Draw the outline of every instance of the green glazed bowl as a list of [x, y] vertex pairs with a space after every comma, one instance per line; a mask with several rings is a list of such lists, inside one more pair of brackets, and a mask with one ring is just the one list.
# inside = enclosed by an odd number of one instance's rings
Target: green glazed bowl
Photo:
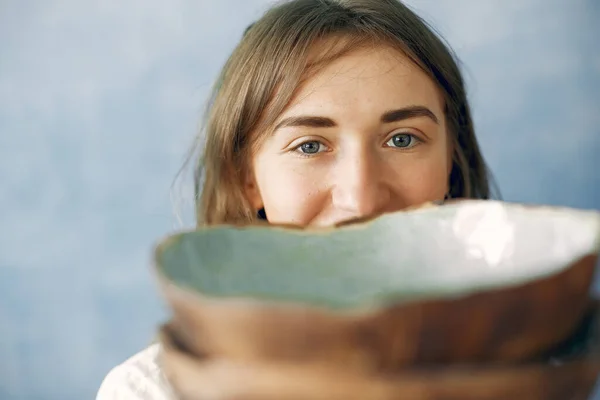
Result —
[[192, 353], [247, 362], [279, 361], [338, 366], [361, 371], [392, 371], [416, 365], [484, 362], [511, 363], [537, 356], [569, 336], [589, 309], [592, 300], [591, 289], [600, 243], [600, 212], [543, 206], [530, 206], [494, 201], [465, 200], [445, 205], [383, 215], [375, 219], [333, 229], [307, 230], [276, 226], [218, 226], [172, 235], [160, 243], [155, 250], [155, 263], [161, 290], [173, 313], [172, 323]]

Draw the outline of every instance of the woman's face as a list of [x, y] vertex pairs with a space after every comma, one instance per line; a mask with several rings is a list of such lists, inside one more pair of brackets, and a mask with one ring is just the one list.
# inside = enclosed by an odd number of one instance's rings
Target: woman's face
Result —
[[442, 99], [434, 83], [410, 60], [390, 47], [355, 50], [329, 64], [305, 81], [286, 110], [278, 118], [273, 135], [265, 139], [253, 157], [246, 192], [251, 203], [257, 210], [264, 207], [269, 222], [308, 226], [330, 226], [350, 219], [370, 217], [430, 201], [443, 199], [448, 190], [452, 151], [446, 129]]

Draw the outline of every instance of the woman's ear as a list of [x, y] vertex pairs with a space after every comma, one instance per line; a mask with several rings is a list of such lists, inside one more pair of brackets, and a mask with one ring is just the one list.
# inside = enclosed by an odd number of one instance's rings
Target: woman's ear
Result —
[[452, 171], [454, 167], [455, 160], [456, 154], [455, 149], [456, 151], [456, 139], [453, 137], [451, 137], [451, 140], [448, 140], [447, 151], [447, 178], [446, 199], [452, 191]]
[[246, 197], [250, 204], [252, 208], [258, 211], [264, 207], [261, 194], [255, 179], [253, 173], [248, 173], [245, 178], [244, 186], [244, 190]]
[[453, 136], [448, 142], [447, 147], [447, 171], [448, 177], [450, 177], [453, 167], [455, 155], [455, 151], [456, 141]]

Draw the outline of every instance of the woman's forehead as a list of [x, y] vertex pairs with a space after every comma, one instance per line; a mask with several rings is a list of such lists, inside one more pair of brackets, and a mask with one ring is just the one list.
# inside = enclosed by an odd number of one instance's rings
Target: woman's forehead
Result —
[[437, 85], [408, 57], [398, 50], [383, 44], [373, 46], [358, 46], [346, 49], [335, 57], [319, 64], [319, 69], [314, 69], [307, 74], [295, 92], [291, 101], [283, 114], [298, 109], [324, 109], [351, 104], [358, 101], [376, 107], [399, 107], [413, 105], [425, 105], [441, 113], [443, 101]]

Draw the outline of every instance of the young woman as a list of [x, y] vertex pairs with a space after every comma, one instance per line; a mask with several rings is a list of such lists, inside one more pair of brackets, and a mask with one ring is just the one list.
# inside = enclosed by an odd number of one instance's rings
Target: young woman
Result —
[[[462, 77], [452, 53], [421, 19], [397, 0], [291, 0], [274, 7], [249, 28], [223, 69], [214, 90], [202, 135], [205, 139], [202, 158], [196, 163], [197, 225], [229, 223], [250, 224], [259, 220], [304, 226], [330, 226], [349, 220], [369, 217], [451, 197], [486, 199], [490, 197], [489, 173], [478, 147]], [[170, 387], [160, 372], [160, 347], [153, 345], [111, 371], [102, 384], [97, 399], [171, 399]]]

